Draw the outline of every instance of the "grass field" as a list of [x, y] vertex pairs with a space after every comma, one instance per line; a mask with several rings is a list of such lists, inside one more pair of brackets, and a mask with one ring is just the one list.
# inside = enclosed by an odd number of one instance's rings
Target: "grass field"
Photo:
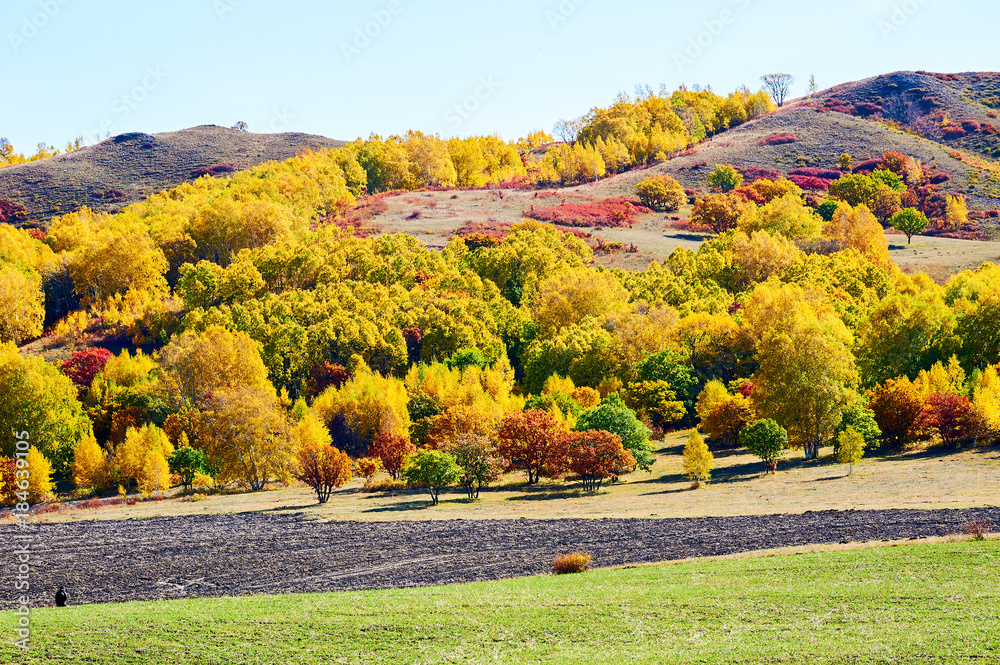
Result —
[[[1000, 663], [1000, 589], [995, 582], [1000, 563], [1000, 541], [967, 541], [697, 561], [444, 587], [404, 590], [177, 601], [39, 609], [32, 614], [32, 648], [27, 656], [12, 656], [6, 639], [4, 663], [40, 663], [538, 663]], [[12, 634], [12, 614], [0, 615], [0, 632]]]
[[805, 462], [800, 452], [787, 451], [776, 476], [763, 476], [760, 460], [740, 450], [718, 452], [713, 482], [694, 491], [682, 474], [681, 454], [687, 433], [676, 433], [662, 441], [651, 473], [636, 472], [592, 495], [584, 492], [572, 481], [544, 481], [535, 487], [525, 487], [523, 473], [509, 474], [501, 486], [485, 489], [477, 501], [468, 501], [458, 487], [446, 490], [439, 505], [431, 508], [428, 495], [419, 489], [372, 493], [362, 492], [359, 478], [335, 493], [327, 505], [317, 505], [314, 493], [303, 487], [278, 488], [263, 492], [211, 496], [207, 501], [193, 502], [176, 498], [89, 510], [69, 510], [37, 516], [37, 521], [143, 518], [164, 515], [236, 513], [251, 511], [301, 511], [314, 518], [340, 520], [391, 520], [612, 517], [652, 518], [799, 513], [809, 510], [908, 508], [957, 508], [1000, 505], [1000, 450], [994, 447], [951, 452], [937, 447], [866, 459], [848, 476], [846, 466], [834, 463], [827, 447], [825, 459]]

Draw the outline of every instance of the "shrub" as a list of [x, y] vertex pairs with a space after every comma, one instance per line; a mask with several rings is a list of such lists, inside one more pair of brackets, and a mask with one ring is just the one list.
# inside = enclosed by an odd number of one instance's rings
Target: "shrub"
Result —
[[10, 200], [6, 199], [0, 199], [0, 223], [14, 223], [26, 219], [27, 211], [25, 207]]
[[533, 208], [524, 216], [537, 220], [570, 227], [588, 227], [607, 228], [628, 227], [637, 222], [637, 215], [649, 213], [653, 211], [641, 205], [637, 205], [621, 197], [609, 198], [594, 204], [567, 204], [546, 208]]
[[688, 201], [683, 188], [677, 180], [671, 177], [663, 175], [648, 177], [636, 184], [635, 191], [641, 203], [648, 208], [658, 211], [676, 211]]
[[696, 201], [692, 213], [691, 222], [696, 225], [705, 226], [717, 233], [723, 233], [735, 227], [740, 218], [749, 206], [743, 198], [730, 192], [725, 194], [715, 194], [700, 198]]
[[864, 436], [856, 430], [852, 426], [848, 426], [845, 430], [840, 433], [837, 440], [838, 445], [837, 460], [840, 464], [849, 464], [849, 475], [853, 474], [853, 466], [861, 460], [865, 451], [866, 442]]
[[786, 430], [772, 419], [762, 419], [750, 423], [744, 427], [740, 434], [740, 438], [750, 453], [760, 458], [770, 473], [776, 473], [777, 461], [782, 452], [788, 444], [788, 438]]
[[767, 179], [765, 180], [778, 181], [782, 176], [778, 171], [754, 167], [749, 167], [741, 170], [744, 176], [744, 183], [752, 184], [758, 180]]
[[593, 556], [583, 550], [577, 552], [560, 555], [555, 558], [552, 564], [553, 573], [557, 575], [580, 573], [587, 571], [592, 560]]
[[448, 447], [448, 452], [454, 456], [457, 464], [464, 470], [458, 482], [466, 491], [470, 499], [478, 498], [482, 487], [501, 479], [505, 468], [510, 464], [497, 453], [496, 445], [490, 441], [487, 437], [471, 434], [459, 438]]
[[541, 476], [558, 477], [567, 469], [567, 461], [562, 444], [565, 438], [566, 432], [564, 425], [548, 412], [538, 409], [534, 409], [518, 413], [507, 414], [502, 421], [498, 433], [498, 453], [509, 461], [508, 470], [521, 469], [527, 473], [529, 484], [537, 483]]
[[352, 476], [352, 464], [348, 455], [322, 440], [312, 439], [304, 441], [296, 456], [295, 477], [313, 489], [317, 495], [318, 503], [323, 504], [327, 502], [333, 490], [344, 485]]
[[989, 521], [981, 520], [970, 520], [962, 525], [962, 531], [976, 541], [984, 541], [989, 533], [992, 525]]
[[793, 143], [797, 141], [797, 137], [793, 134], [789, 133], [773, 133], [761, 139], [758, 144], [763, 146], [768, 145], [779, 145]]
[[795, 184], [805, 190], [817, 190], [828, 191], [832, 180], [815, 177], [799, 175], [790, 175], [788, 179]]
[[442, 489], [459, 481], [463, 470], [456, 462], [454, 456], [445, 452], [434, 450], [421, 450], [408, 457], [405, 465], [401, 473], [402, 479], [410, 485], [425, 485], [432, 497], [432, 505], [437, 505], [439, 501], [439, 494]]
[[960, 138], [966, 136], [966, 131], [961, 127], [952, 125], [947, 127], [943, 129], [943, 138], [948, 139], [955, 139]]
[[370, 486], [374, 478], [382, 469], [382, 461], [378, 458], [361, 458], [356, 461], [358, 475], [366, 479], [365, 485]]
[[968, 132], [974, 133], [980, 130], [980, 123], [972, 119], [967, 119], [962, 121], [962, 128]]

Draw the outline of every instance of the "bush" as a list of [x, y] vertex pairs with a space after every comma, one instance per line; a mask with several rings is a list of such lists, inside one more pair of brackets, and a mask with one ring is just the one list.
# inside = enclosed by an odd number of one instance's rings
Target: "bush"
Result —
[[827, 191], [831, 185], [831, 180], [816, 177], [799, 175], [790, 175], [789, 180], [804, 190], [816, 190]]
[[636, 184], [635, 191], [641, 203], [648, 208], [658, 211], [676, 211], [688, 201], [683, 188], [677, 180], [668, 176], [660, 175], [647, 178]]
[[797, 137], [793, 134], [787, 133], [775, 133], [765, 137], [758, 142], [761, 146], [770, 145], [779, 145], [793, 143], [797, 141]]
[[593, 557], [588, 553], [584, 551], [560, 555], [555, 558], [552, 564], [553, 573], [557, 575], [580, 573], [587, 571], [591, 562]]
[[393, 480], [398, 480], [406, 456], [416, 452], [417, 448], [408, 438], [402, 435], [390, 433], [383, 433], [377, 436], [370, 449], [370, 454], [380, 459], [383, 467]]
[[98, 347], [75, 352], [61, 366], [62, 371], [80, 388], [88, 388], [97, 374], [101, 372], [107, 363], [114, 355], [106, 349]]
[[628, 227], [637, 222], [637, 215], [651, 213], [650, 209], [640, 205], [636, 205], [622, 197], [609, 198], [594, 204], [567, 204], [546, 208], [533, 208], [524, 215], [532, 219], [570, 227], [586, 227], [609, 228]]
[[568, 435], [564, 443], [570, 462], [570, 470], [579, 476], [583, 482], [585, 491], [597, 492], [605, 479], [629, 470], [635, 465], [635, 460], [631, 453], [624, 449], [619, 436], [605, 431], [591, 430], [584, 432], [575, 432]]
[[962, 524], [962, 531], [971, 537], [974, 541], [984, 541], [989, 533], [992, 526], [992, 524], [985, 520], [972, 520]]
[[636, 416], [635, 412], [624, 404], [617, 393], [611, 393], [597, 407], [585, 410], [579, 417], [575, 429], [578, 433], [590, 430], [602, 430], [619, 436], [623, 447], [634, 457], [637, 468], [649, 471], [655, 460], [649, 442], [650, 431]]

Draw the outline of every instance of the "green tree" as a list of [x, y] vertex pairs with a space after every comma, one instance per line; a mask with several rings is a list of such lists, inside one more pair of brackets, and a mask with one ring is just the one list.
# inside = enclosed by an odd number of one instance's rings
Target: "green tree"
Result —
[[425, 485], [430, 493], [433, 506], [438, 504], [440, 492], [443, 488], [456, 483], [460, 480], [463, 470], [457, 463], [454, 456], [446, 452], [433, 450], [421, 450], [408, 458], [401, 475], [402, 479], [410, 485]]
[[741, 432], [739, 436], [749, 452], [760, 458], [769, 472], [776, 473], [778, 459], [787, 445], [788, 439], [787, 433], [774, 419], [762, 419], [747, 424]]
[[[184, 490], [190, 489], [196, 474], [208, 472], [207, 460], [203, 451], [193, 448], [188, 445], [183, 445], [175, 450], [167, 459], [170, 472], [180, 476]], [[186, 439], [186, 434], [181, 436]]]
[[504, 471], [509, 462], [501, 457], [497, 451], [497, 446], [484, 436], [470, 434], [459, 438], [447, 448], [447, 452], [453, 455], [457, 463], [463, 470], [459, 483], [466, 491], [470, 499], [478, 499], [481, 488], [501, 479]]
[[914, 208], [906, 208], [893, 215], [890, 223], [893, 228], [907, 236], [908, 244], [912, 243], [912, 237], [921, 233], [927, 228], [929, 221], [924, 213]]
[[621, 439], [622, 445], [635, 459], [637, 467], [649, 472], [655, 459], [649, 441], [650, 431], [637, 417], [634, 411], [625, 405], [617, 393], [611, 393], [596, 407], [583, 411], [578, 418], [575, 431], [602, 430], [618, 435]]
[[717, 164], [716, 168], [707, 176], [707, 183], [714, 189], [724, 193], [729, 192], [738, 187], [742, 184], [744, 177], [733, 166], [727, 165]]

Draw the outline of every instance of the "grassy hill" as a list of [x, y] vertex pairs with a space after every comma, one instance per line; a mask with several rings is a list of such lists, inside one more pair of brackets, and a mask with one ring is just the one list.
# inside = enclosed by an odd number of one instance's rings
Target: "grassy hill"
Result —
[[215, 173], [244, 170], [267, 161], [289, 159], [304, 149], [339, 147], [345, 143], [319, 136], [298, 133], [256, 134], [207, 125], [179, 131], [152, 135], [141, 133], [121, 134], [94, 145], [48, 159], [0, 169], [0, 196], [22, 205], [27, 209], [26, 226], [44, 226], [52, 216], [71, 212], [84, 206], [103, 211], [116, 211], [147, 196], [195, 179], [202, 170], [217, 167]]

